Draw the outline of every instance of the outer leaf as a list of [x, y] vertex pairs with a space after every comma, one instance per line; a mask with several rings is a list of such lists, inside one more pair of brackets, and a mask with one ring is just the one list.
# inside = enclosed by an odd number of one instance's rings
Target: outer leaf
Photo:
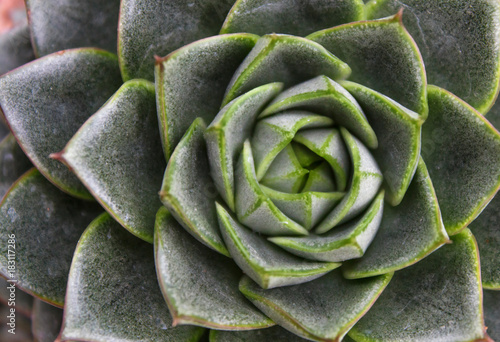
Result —
[[78, 244], [72, 264], [69, 277], [63, 326], [60, 337], [62, 341], [128, 342], [137, 341], [180, 341], [193, 342], [198, 340], [204, 331], [195, 327], [185, 327], [173, 328], [171, 324], [171, 316], [159, 290], [154, 267], [154, 255], [152, 246], [135, 237], [121, 227], [109, 214], [105, 213], [94, 220], [84, 232]]
[[[59, 307], [63, 306], [70, 264], [76, 244], [82, 232], [88, 224], [102, 209], [94, 203], [78, 200], [63, 193], [49, 183], [35, 168], [22, 176], [6, 195], [0, 206], [0, 268], [1, 275], [8, 279], [17, 280], [16, 285], [25, 291], [41, 299]], [[10, 272], [8, 268], [8, 250], [14, 239], [15, 250], [16, 272]]]
[[209, 174], [209, 165], [205, 142], [203, 135], [206, 128], [203, 119], [198, 118], [193, 123], [175, 150], [168, 164], [165, 174], [160, 195], [162, 201], [178, 221], [185, 229], [202, 243], [224, 255], [229, 255], [219, 231], [215, 203], [218, 193]]
[[213, 36], [217, 34], [233, 2], [229, 0], [205, 0], [194, 2], [187, 2], [183, 0], [172, 0], [168, 1], [154, 0], [122, 0], [121, 5], [118, 32], [118, 48], [120, 59], [120, 66], [124, 81], [135, 78], [143, 78], [153, 81], [153, 75], [154, 55], [161, 56], [196, 40], [206, 37]]
[[391, 279], [392, 274], [387, 274], [383, 276], [360, 280], [345, 280], [339, 272], [333, 271], [318, 279], [304, 284], [268, 290], [264, 290], [246, 276], [240, 281], [240, 289], [247, 298], [277, 323], [286, 329], [297, 335], [313, 341], [336, 341], [341, 339], [355, 322], [370, 308]]
[[362, 84], [387, 96], [406, 107], [425, 117], [428, 111], [426, 97], [426, 77], [423, 62], [418, 49], [412, 38], [402, 24], [400, 12], [396, 15], [382, 20], [358, 22], [335, 27], [311, 34], [307, 38], [317, 42], [344, 61], [352, 68], [352, 74], [349, 80]]
[[154, 84], [143, 80], [135, 80], [125, 83], [105, 105], [84, 124], [66, 146], [60, 156], [86, 186], [109, 213], [123, 226], [135, 235], [151, 243], [153, 239], [154, 216], [161, 203], [158, 198], [157, 193], [160, 188], [166, 164], [163, 157], [157, 123]]
[[420, 159], [416, 174], [401, 204], [395, 207], [386, 206], [383, 215], [379, 230], [363, 258], [346, 263], [343, 268], [344, 276], [348, 278], [359, 278], [368, 277], [398, 270], [417, 262], [438, 248], [449, 240], [442, 221], [438, 203], [427, 169], [422, 159]]
[[273, 322], [253, 307], [238, 291], [238, 283], [241, 273], [238, 267], [229, 259], [212, 251], [199, 243], [187, 234], [166, 209], [162, 207], [158, 212], [155, 228], [155, 247], [157, 272], [161, 288], [174, 319], [174, 325], [181, 324], [190, 324], [226, 330], [256, 329], [271, 326]]
[[487, 331], [490, 337], [494, 340], [500, 340], [500, 291], [489, 291], [487, 290], [483, 292], [484, 298], [484, 304], [485, 324], [488, 329]]
[[14, 306], [12, 303], [15, 302], [15, 307], [16, 311], [20, 313], [26, 317], [31, 318], [32, 314], [33, 306], [33, 297], [15, 286], [15, 283], [9, 278], [10, 282], [0, 277], [0, 301], [3, 305], [8, 306]]
[[92, 46], [105, 49], [116, 54], [117, 28], [120, 0], [80, 0], [76, 2], [65, 0], [53, 0], [49, 1], [39, 0], [26, 0], [28, 18], [35, 50], [38, 56], [43, 56], [58, 51], [73, 48]]
[[[225, 105], [238, 96], [258, 86], [272, 82], [284, 82], [285, 89], [319, 75], [325, 75], [335, 80], [344, 79], [350, 74], [351, 70], [348, 65], [330, 53], [322, 46], [309, 40], [293, 36], [272, 34], [261, 37], [255, 46], [236, 71], [227, 88], [223, 103]], [[307, 66], [303, 63], [307, 59]]]
[[32, 331], [36, 341], [39, 342], [51, 342], [55, 341], [60, 331], [63, 317], [63, 310], [55, 307], [40, 300], [35, 300], [33, 308], [32, 325]]
[[366, 87], [350, 82], [342, 82], [343, 86], [353, 95], [363, 108], [368, 119], [378, 138], [379, 147], [372, 152], [382, 170], [387, 190], [387, 199], [391, 205], [398, 205], [405, 194], [416, 170], [421, 150], [421, 127], [424, 121], [416, 113], [405, 108], [383, 95]]
[[326, 273], [340, 266], [338, 263], [331, 263], [309, 262], [289, 254], [283, 250], [269, 242], [263, 237], [256, 234], [250, 230], [238, 223], [227, 210], [217, 203], [217, 211], [222, 234], [230, 252], [234, 260], [243, 271], [263, 288], [271, 288], [298, 284], [310, 281], [322, 276]]
[[379, 18], [392, 14], [404, 7], [403, 20], [405, 25], [417, 43], [423, 57], [429, 82], [449, 90], [470, 104], [482, 113], [486, 113], [494, 102], [497, 94], [500, 74], [500, 35], [497, 30], [500, 23], [500, 3], [495, 0], [429, 0], [425, 1], [417, 0], [377, 0], [368, 12], [368, 17]]
[[500, 135], [483, 116], [461, 100], [443, 89], [433, 86], [429, 86], [429, 102], [430, 114], [422, 130], [422, 139], [425, 143], [422, 149], [422, 155], [428, 166], [429, 171], [439, 202], [445, 226], [450, 235], [458, 232], [469, 224], [484, 208], [500, 187]]
[[364, 19], [364, 8], [362, 0], [353, 0], [337, 2], [333, 2], [328, 0], [316, 0], [305, 2], [289, 0], [274, 0], [270, 1], [256, 0], [238, 0], [234, 5], [227, 17], [223, 25], [221, 33], [243, 32], [249, 32], [261, 35], [272, 32], [289, 34], [303, 36], [323, 28]]
[[210, 342], [248, 342], [263, 341], [286, 342], [301, 342], [305, 341], [305, 340], [293, 334], [278, 326], [274, 327], [249, 331], [234, 332], [230, 331], [212, 330], [210, 332]]
[[29, 27], [25, 24], [17, 27], [5, 33], [0, 36], [0, 75], [31, 61], [35, 58], [30, 39]]
[[121, 83], [116, 57], [110, 53], [94, 49], [76, 49], [53, 54], [37, 60], [13, 71], [0, 78], [0, 106], [18, 142], [36, 167], [52, 182], [58, 187], [74, 196], [90, 199], [90, 194], [74, 175], [63, 164], [49, 158], [49, 154], [60, 151], [81, 125], [114, 93]]
[[391, 283], [368, 313], [354, 327], [348, 334], [357, 341], [382, 341], [387, 342], [400, 341], [469, 341], [482, 339], [484, 335], [480, 276], [477, 246], [471, 233], [467, 229], [452, 238], [453, 243], [442, 248], [416, 264], [396, 273]]
[[162, 139], [166, 158], [168, 160], [175, 147], [187, 129], [198, 116], [210, 123], [219, 111], [226, 87], [235, 71], [256, 43], [258, 37], [250, 34], [236, 34], [230, 35], [211, 37], [186, 46], [157, 61], [155, 69], [158, 114]]
[[0, 142], [0, 168], [1, 172], [0, 183], [0, 198], [4, 196], [7, 191], [10, 187], [18, 178], [32, 167], [31, 163], [25, 155], [17, 143], [13, 135], [11, 133]]
[[477, 240], [481, 258], [481, 273], [482, 283], [484, 288], [500, 290], [500, 231], [499, 227], [500, 217], [500, 195], [497, 194], [480, 215], [477, 219], [472, 222], [469, 227]]

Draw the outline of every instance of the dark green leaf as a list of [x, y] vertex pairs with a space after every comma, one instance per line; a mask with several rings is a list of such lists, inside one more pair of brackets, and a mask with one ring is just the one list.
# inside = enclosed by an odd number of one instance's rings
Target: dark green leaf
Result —
[[469, 224], [483, 209], [492, 198], [500, 186], [500, 135], [483, 116], [461, 100], [445, 90], [434, 86], [429, 86], [429, 117], [422, 128], [422, 155], [427, 165], [438, 199], [445, 227], [450, 235], [458, 232]]
[[70, 271], [64, 316], [64, 324], [61, 334], [62, 341], [93, 341], [97, 342], [120, 341], [152, 341], [193, 342], [198, 340], [203, 333], [202, 329], [194, 327], [172, 327], [172, 319], [158, 286], [155, 270], [153, 246], [135, 237], [120, 226], [109, 214], [105, 213], [94, 220], [84, 232], [78, 244]]
[[55, 341], [61, 329], [63, 314], [63, 310], [55, 307], [40, 300], [36, 299], [33, 306], [32, 326], [32, 330], [34, 337], [37, 342], [51, 342]]
[[158, 211], [155, 229], [155, 247], [157, 272], [161, 288], [174, 319], [174, 324], [189, 324], [227, 330], [259, 329], [275, 324], [250, 304], [238, 290], [238, 283], [242, 273], [232, 260], [212, 251], [195, 240], [179, 225], [168, 211], [163, 207]]
[[5, 73], [34, 59], [35, 57], [31, 43], [29, 29], [26, 23], [25, 24], [12, 29], [4, 34], [0, 35], [0, 75]]
[[[85, 202], [71, 197], [57, 189], [36, 170], [32, 169], [20, 178], [5, 196], [0, 206], [0, 273], [9, 280], [17, 280], [16, 284], [22, 289], [31, 294], [57, 306], [63, 306], [70, 264], [77, 241], [85, 228], [102, 210], [97, 204], [90, 202]], [[8, 250], [15, 251], [15, 272], [10, 273], [9, 268]], [[7, 247], [12, 244], [16, 247]]]
[[490, 337], [495, 341], [500, 340], [500, 291], [494, 291], [484, 290], [483, 293], [483, 299], [485, 320], [485, 324], [487, 328], [487, 332]]
[[59, 152], [78, 129], [120, 86], [121, 82], [116, 56], [102, 50], [90, 49], [76, 49], [53, 54], [37, 60], [13, 71], [0, 78], [0, 106], [18, 142], [36, 167], [52, 182], [58, 187], [74, 196], [88, 199], [92, 197], [76, 177], [62, 163], [48, 158], [51, 153]]
[[305, 341], [305, 340], [291, 333], [280, 327], [276, 326], [270, 328], [247, 331], [235, 332], [231, 331], [211, 330], [210, 333], [210, 342], [249, 342], [262, 341], [285, 342], [301, 342]]
[[18, 178], [32, 167], [31, 163], [17, 143], [13, 135], [11, 133], [0, 142], [0, 198], [4, 196], [7, 191]]
[[124, 81], [135, 78], [143, 78], [153, 81], [154, 56], [163, 56], [187, 44], [199, 39], [217, 34], [229, 10], [233, 4], [233, 0], [204, 0], [193, 2], [187, 2], [183, 0], [122, 0], [118, 31], [119, 36], [118, 47], [120, 58], [120, 65]]

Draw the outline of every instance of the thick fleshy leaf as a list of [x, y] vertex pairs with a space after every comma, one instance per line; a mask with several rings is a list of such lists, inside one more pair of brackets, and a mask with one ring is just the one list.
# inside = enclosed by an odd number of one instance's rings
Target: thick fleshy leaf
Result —
[[210, 330], [210, 342], [249, 342], [262, 341], [285, 342], [304, 342], [305, 340], [293, 334], [278, 326], [270, 328], [238, 332], [232, 331]]
[[402, 341], [470, 341], [479, 340], [484, 337], [480, 275], [477, 246], [473, 237], [468, 229], [452, 237], [453, 243], [445, 246], [413, 266], [395, 273], [391, 282], [371, 309], [350, 331], [349, 335], [357, 341], [379, 341], [383, 342]]
[[0, 142], [0, 198], [4, 196], [7, 191], [18, 178], [32, 167], [31, 163], [17, 143], [13, 135], [11, 133]]
[[36, 299], [33, 306], [32, 327], [33, 336], [37, 342], [51, 342], [55, 341], [61, 328], [63, 315], [63, 310], [55, 307], [40, 300]]
[[310, 129], [299, 132], [294, 136], [293, 140], [304, 145], [316, 154], [323, 158], [331, 167], [335, 176], [336, 185], [337, 191], [345, 191], [349, 177], [350, 163], [349, 155], [339, 130], [335, 129]]
[[281, 90], [283, 84], [277, 83], [273, 83], [256, 88], [237, 98], [224, 107], [217, 115], [208, 127], [204, 135], [207, 144], [208, 156], [212, 178], [220, 194], [230, 208], [234, 211], [234, 165], [237, 160], [237, 153], [241, 152], [242, 147], [245, 140], [251, 137], [256, 118], [265, 104], [278, 94]]
[[256, 43], [258, 37], [250, 34], [234, 34], [207, 38], [184, 47], [162, 59], [157, 60], [155, 71], [158, 114], [162, 139], [166, 158], [168, 160], [176, 145], [190, 125], [198, 117], [202, 117], [208, 124], [212, 121], [219, 111], [226, 87], [235, 71]]
[[363, 109], [378, 138], [379, 146], [372, 152], [382, 170], [387, 191], [386, 195], [390, 205], [398, 205], [405, 194], [416, 170], [420, 154], [421, 144], [421, 128], [423, 121], [418, 114], [403, 107], [380, 93], [358, 84], [346, 81], [341, 83], [348, 91], [352, 93]]
[[235, 176], [235, 209], [238, 221], [255, 231], [269, 235], [307, 235], [308, 233], [305, 228], [282, 213], [260, 187], [255, 172], [254, 162], [250, 143], [248, 140], [244, 143], [244, 147], [237, 165]]
[[338, 224], [346, 221], [356, 216], [364, 210], [376, 196], [382, 183], [382, 174], [376, 162], [370, 152], [358, 139], [353, 136], [345, 129], [341, 127], [341, 132], [350, 154], [353, 172], [348, 192], [341, 201], [325, 218], [316, 229], [316, 233], [320, 234], [328, 231]]
[[[5, 196], [0, 206], [0, 248], [2, 252], [0, 256], [0, 272], [6, 279], [17, 280], [16, 285], [25, 291], [43, 300], [58, 306], [63, 306], [70, 264], [77, 241], [85, 228], [102, 210], [97, 204], [75, 199], [57, 189], [36, 170], [32, 169], [22, 176], [9, 191]], [[16, 267], [15, 272], [9, 271], [9, 250], [15, 252]]]
[[492, 108], [485, 114], [485, 116], [494, 127], [498, 130], [500, 130], [500, 101], [496, 101]]
[[377, 0], [369, 7], [368, 16], [372, 18], [379, 18], [394, 14], [403, 7], [403, 23], [417, 43], [424, 60], [429, 83], [434, 84], [449, 90], [470, 104], [481, 112], [486, 113], [495, 100], [498, 89], [500, 70], [500, 36], [498, 32], [498, 26], [500, 22], [500, 3], [495, 0], [407, 0], [403, 3], [399, 0]]
[[5, 305], [10, 307], [15, 306], [16, 312], [20, 313], [26, 317], [31, 318], [33, 307], [33, 297], [15, 286], [15, 282], [12, 281], [13, 279], [6, 280], [0, 277], [0, 302]]
[[262, 190], [281, 211], [286, 215], [297, 222], [305, 228], [309, 230], [315, 226], [325, 215], [333, 209], [334, 205], [338, 203], [343, 197], [346, 194], [342, 192], [329, 192], [303, 191], [299, 193], [293, 194], [277, 191], [261, 185]]
[[156, 265], [160, 286], [174, 320], [174, 325], [181, 324], [187, 324], [227, 330], [259, 329], [275, 324], [250, 304], [238, 290], [238, 283], [241, 276], [241, 271], [232, 260], [212, 251], [195, 240], [180, 226], [166, 208], [162, 207], [158, 212], [155, 227], [155, 243]]
[[0, 35], [0, 75], [31, 61], [35, 58], [34, 52], [31, 43], [29, 29], [26, 24], [12, 29], [4, 34]]
[[487, 332], [490, 337], [495, 341], [500, 340], [500, 291], [495, 291], [485, 290], [483, 293], [484, 312], [485, 318], [485, 324], [487, 328]]
[[121, 83], [116, 56], [102, 50], [90, 49], [76, 49], [56, 53], [37, 60], [0, 77], [0, 106], [18, 142], [36, 167], [52, 182], [58, 187], [74, 196], [88, 199], [92, 197], [74, 174], [59, 162], [49, 158], [50, 154], [60, 151], [83, 123], [117, 90]]
[[276, 156], [260, 183], [273, 189], [284, 192], [291, 193], [296, 193], [300, 191], [304, 184], [309, 171], [303, 167], [298, 159], [293, 147], [289, 144]]
[[134, 80], [124, 84], [107, 103], [82, 126], [57, 157], [68, 165], [109, 213], [123, 226], [135, 235], [151, 243], [153, 242], [154, 224], [154, 216], [161, 203], [157, 195], [166, 165], [163, 156], [157, 122], [154, 84], [143, 80]]
[[307, 180], [302, 189], [302, 192], [306, 192], [310, 191], [317, 192], [332, 192], [336, 190], [336, 186], [334, 180], [334, 176], [331, 167], [326, 161], [321, 163], [317, 167], [310, 169]]
[[190, 234], [209, 247], [229, 257], [229, 255], [219, 231], [215, 203], [218, 193], [208, 171], [209, 167], [205, 141], [203, 135], [206, 129], [203, 119], [198, 118], [193, 123], [180, 142], [171, 157], [166, 170], [160, 194], [161, 200], [177, 220]]
[[5, 122], [3, 117], [0, 116], [0, 139], [4, 140], [3, 139], [10, 133], [10, 131]]
[[202, 329], [195, 327], [172, 327], [172, 318], [164, 301], [156, 278], [153, 246], [135, 237], [124, 229], [106, 212], [94, 220], [84, 232], [79, 242], [73, 259], [69, 276], [63, 326], [60, 337], [62, 341], [94, 341], [99, 342], [130, 341], [170, 341], [174, 342], [189, 341], [197, 341], [203, 333]]
[[345, 280], [339, 271], [333, 271], [320, 278], [303, 284], [267, 290], [263, 289], [246, 276], [240, 281], [240, 289], [247, 298], [277, 323], [286, 329], [297, 335], [313, 341], [339, 341], [347, 332], [372, 305], [390, 281], [392, 274], [360, 280]]
[[225, 208], [217, 203], [217, 210], [220, 228], [229, 251], [234, 260], [243, 271], [263, 288], [271, 288], [304, 283], [322, 276], [326, 273], [340, 266], [338, 263], [332, 263], [310, 262], [289, 254], [283, 250], [269, 242], [263, 237], [255, 233], [238, 223]]
[[352, 95], [336, 82], [325, 76], [319, 76], [315, 78], [297, 85], [286, 90], [276, 97], [262, 113], [261, 117], [273, 114], [283, 110], [292, 109], [302, 109], [315, 113], [331, 117], [337, 124], [346, 128], [370, 148], [376, 148], [378, 144], [376, 134], [370, 126], [361, 108]]
[[273, 237], [268, 239], [291, 253], [308, 259], [335, 262], [340, 262], [351, 259], [362, 257], [378, 230], [382, 217], [384, 205], [383, 201], [384, 197], [384, 191], [382, 190], [365, 213], [361, 217], [334, 229], [325, 234], [319, 235], [312, 235], [305, 237]]
[[120, 0], [80, 0], [76, 2], [65, 0], [26, 0], [28, 18], [35, 50], [40, 57], [58, 51], [73, 48], [86, 47], [90, 46], [105, 49], [116, 54], [117, 29]]
[[233, 3], [233, 0], [206, 0], [194, 2], [187, 2], [183, 0], [171, 0], [167, 1], [155, 0], [122, 0], [121, 5], [118, 32], [118, 52], [120, 56], [120, 66], [124, 81], [135, 78], [143, 78], [153, 81], [154, 56], [163, 56], [189, 43], [202, 38], [216, 35]]
[[469, 224], [483, 209], [492, 198], [500, 186], [500, 135], [483, 116], [457, 97], [443, 89], [429, 85], [428, 92], [430, 114], [422, 129], [422, 155], [427, 165], [438, 199], [445, 227], [450, 235], [458, 232]]
[[348, 78], [352, 81], [362, 84], [387, 96], [404, 106], [416, 112], [425, 117], [428, 111], [426, 97], [426, 77], [423, 62], [418, 49], [415, 43], [402, 24], [401, 19], [401, 13], [383, 20], [365, 21], [338, 26], [311, 34], [307, 38], [319, 43], [350, 66], [353, 74]]
[[379, 230], [363, 258], [345, 263], [343, 269], [344, 275], [348, 278], [361, 278], [368, 277], [398, 270], [417, 262], [438, 248], [449, 240], [443, 224], [435, 192], [424, 162], [420, 159], [416, 174], [401, 204], [395, 207], [385, 206]]
[[305, 3], [299, 2], [292, 0], [238, 0], [229, 13], [223, 25], [221, 33], [244, 32], [248, 32], [262, 35], [273, 32], [290, 34], [300, 36], [304, 36], [311, 33], [326, 27], [330, 27], [354, 21], [363, 20], [365, 16], [363, 0], [353, 0], [334, 2], [327, 0], [316, 0]]
[[256, 124], [251, 141], [255, 162], [255, 170], [258, 180], [262, 179], [276, 156], [291, 142], [297, 132], [302, 129], [321, 127], [332, 127], [333, 121], [329, 118], [304, 111], [294, 110], [290, 110], [261, 120]]
[[223, 106], [238, 96], [258, 86], [273, 82], [284, 82], [285, 89], [319, 75], [325, 75], [335, 80], [347, 78], [351, 71], [348, 65], [330, 53], [321, 45], [306, 39], [293, 36], [272, 34], [261, 37], [257, 42], [255, 46], [236, 71], [227, 88], [223, 104]]
[[477, 219], [472, 222], [469, 226], [477, 241], [481, 259], [481, 277], [484, 288], [500, 290], [500, 231], [499, 227], [500, 221], [500, 196], [498, 193], [491, 202], [487, 206]]

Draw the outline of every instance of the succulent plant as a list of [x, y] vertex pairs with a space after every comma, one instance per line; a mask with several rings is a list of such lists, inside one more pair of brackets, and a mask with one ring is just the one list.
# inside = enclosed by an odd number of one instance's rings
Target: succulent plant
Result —
[[145, 0], [100, 1], [26, 0], [28, 23], [0, 37], [0, 105], [4, 118], [0, 148], [0, 267], [3, 310], [9, 310], [12, 282], [17, 286], [16, 311], [29, 316], [33, 311], [32, 328], [36, 340], [81, 341], [325, 341], [500, 341], [500, 197], [500, 132], [500, 104], [495, 104], [500, 81], [500, 3], [496, 0], [311, 0], [167, 1]]

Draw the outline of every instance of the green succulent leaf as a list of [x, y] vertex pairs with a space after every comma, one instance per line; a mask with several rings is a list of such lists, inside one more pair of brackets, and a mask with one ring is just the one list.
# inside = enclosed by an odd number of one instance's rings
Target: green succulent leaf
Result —
[[166, 170], [160, 194], [161, 200], [181, 225], [191, 234], [202, 243], [224, 255], [229, 256], [219, 229], [215, 204], [218, 193], [208, 171], [209, 167], [205, 140], [203, 135], [206, 129], [203, 119], [197, 118], [192, 124], [173, 153]]
[[[255, 46], [236, 71], [227, 88], [222, 105], [224, 106], [238, 96], [258, 86], [273, 82], [284, 82], [285, 89], [319, 75], [324, 75], [336, 80], [347, 78], [351, 71], [349, 66], [333, 55], [322, 46], [312, 41], [302, 38], [293, 36], [272, 34], [261, 37], [257, 42]], [[308, 65], [303, 65], [306, 60]]]
[[51, 182], [64, 191], [74, 196], [88, 199], [93, 198], [73, 173], [59, 162], [49, 158], [50, 154], [60, 151], [83, 123], [117, 90], [121, 83], [116, 56], [104, 51], [89, 48], [63, 51], [38, 59], [7, 74], [0, 78], [0, 103], [1, 109], [21, 147], [33, 163]]
[[0, 143], [0, 168], [1, 172], [0, 183], [0, 198], [2, 198], [13, 183], [22, 175], [32, 167], [31, 163], [25, 155], [17, 143], [13, 135], [9, 133]]
[[94, 341], [98, 342], [131, 341], [197, 341], [203, 333], [202, 329], [195, 327], [172, 327], [170, 314], [159, 289], [155, 271], [153, 247], [124, 230], [109, 214], [105, 213], [95, 219], [84, 232], [78, 243], [70, 270], [64, 316], [64, 323], [61, 333], [61, 341]]
[[302, 192], [306, 192], [310, 191], [315, 192], [332, 192], [336, 190], [336, 186], [332, 170], [329, 164], [326, 161], [321, 163], [316, 167], [312, 168], [309, 172], [307, 180], [302, 189]]
[[196, 118], [200, 117], [209, 122], [213, 120], [219, 111], [226, 87], [235, 71], [254, 46], [258, 38], [257, 36], [248, 34], [233, 34], [204, 39], [186, 46], [157, 61], [155, 69], [158, 114], [162, 139], [166, 158], [168, 160], [175, 147], [187, 129]]
[[358, 84], [346, 81], [341, 83], [348, 91], [352, 93], [363, 109], [378, 138], [379, 146], [372, 152], [383, 172], [384, 180], [387, 190], [386, 197], [390, 204], [394, 206], [399, 204], [406, 192], [416, 170], [421, 150], [421, 127], [424, 121], [416, 113], [407, 109], [385, 96], [377, 92]]
[[395, 207], [385, 206], [379, 230], [363, 258], [350, 261], [344, 264], [343, 271], [345, 278], [361, 278], [368, 277], [398, 270], [417, 262], [444, 244], [450, 241], [443, 224], [435, 192], [425, 164], [421, 158], [415, 175], [401, 204]]
[[34, 52], [31, 44], [30, 37], [29, 28], [27, 24], [25, 24], [12, 29], [0, 36], [0, 75], [31, 61], [35, 58]]
[[3, 140], [10, 132], [9, 128], [7, 126], [4, 121], [4, 118], [0, 116], [0, 139], [2, 139]]
[[365, 16], [363, 0], [353, 0], [334, 2], [327, 0], [316, 0], [305, 3], [291, 0], [274, 0], [270, 1], [258, 0], [237, 0], [228, 15], [222, 27], [221, 33], [248, 32], [262, 35], [272, 32], [304, 36], [323, 28], [330, 27], [354, 21], [363, 20]]
[[[22, 176], [14, 185], [5, 196], [0, 206], [0, 248], [2, 252], [0, 256], [0, 273], [7, 279], [17, 280], [16, 285], [25, 291], [47, 302], [60, 307], [64, 304], [64, 299], [71, 261], [76, 244], [81, 234], [85, 228], [102, 210], [97, 204], [76, 199], [60, 191], [44, 178], [36, 169], [32, 169]], [[15, 252], [16, 272], [9, 271], [8, 249]], [[15, 245], [14, 249], [8, 245]]]
[[181, 324], [188, 324], [227, 330], [257, 329], [271, 326], [275, 324], [250, 304], [238, 290], [238, 283], [241, 276], [241, 270], [229, 259], [212, 251], [195, 240], [180, 226], [167, 209], [162, 207], [158, 212], [155, 227], [155, 247], [157, 272], [161, 289], [174, 319], [174, 325]]
[[248, 277], [243, 277], [240, 283], [240, 290], [248, 298], [261, 310], [274, 320], [279, 325], [299, 336], [314, 341], [333, 341], [340, 340], [346, 333], [373, 304], [392, 278], [392, 274], [387, 274], [382, 276], [359, 280], [345, 280], [339, 271], [333, 271], [322, 277], [304, 284], [265, 290], [255, 283]]
[[308, 259], [335, 262], [340, 262], [351, 259], [362, 257], [378, 230], [382, 217], [384, 205], [384, 191], [382, 190], [373, 201], [371, 205], [359, 219], [355, 219], [324, 234], [320, 235], [310, 235], [306, 237], [273, 237], [268, 240], [278, 245], [291, 253]]
[[477, 241], [481, 259], [481, 271], [482, 283], [484, 288], [500, 290], [500, 231], [499, 227], [500, 217], [500, 195], [497, 194], [484, 210], [479, 217], [468, 226], [473, 233]]
[[269, 242], [263, 237], [255, 233], [238, 223], [226, 209], [217, 203], [217, 213], [222, 234], [230, 253], [234, 260], [243, 271], [263, 288], [273, 288], [283, 286], [300, 284], [320, 277], [341, 265], [337, 263], [332, 263], [310, 262], [289, 254], [278, 247]]
[[377, 194], [382, 183], [382, 175], [380, 170], [369, 150], [356, 138], [349, 133], [345, 128], [341, 128], [341, 132], [350, 155], [353, 171], [349, 190], [342, 200], [323, 220], [317, 227], [315, 231], [319, 234], [325, 233], [338, 224], [353, 218], [364, 210], [371, 202]]
[[424, 60], [429, 83], [443, 87], [464, 100], [481, 112], [485, 114], [494, 102], [497, 94], [500, 75], [500, 36], [497, 31], [500, 23], [500, 3], [495, 0], [389, 0], [372, 1], [373, 5], [368, 7], [368, 18], [379, 18], [390, 15], [404, 7], [403, 22], [417, 43]]
[[123, 226], [135, 235], [152, 244], [154, 237], [154, 217], [161, 204], [157, 194], [162, 182], [163, 175], [166, 165], [163, 156], [157, 122], [154, 84], [144, 80], [134, 80], [125, 83], [107, 102], [99, 111], [89, 118], [68, 143], [59, 156], [73, 171], [108, 212]]
[[423, 61], [417, 46], [402, 24], [400, 12], [393, 16], [383, 20], [365, 21], [347, 24], [328, 29], [311, 34], [307, 38], [319, 43], [336, 56], [347, 63], [352, 68], [352, 75], [348, 78], [354, 82], [362, 84], [389, 97], [425, 118], [428, 111], [426, 97], [426, 76]]
[[500, 129], [500, 101], [496, 101], [492, 108], [484, 115], [494, 127], [498, 130]]
[[428, 92], [430, 114], [422, 129], [422, 139], [425, 143], [422, 147], [422, 155], [425, 161], [437, 195], [445, 227], [450, 235], [457, 233], [475, 219], [491, 199], [500, 187], [500, 135], [482, 115], [454, 95], [443, 89], [429, 85]]
[[116, 54], [117, 29], [120, 0], [80, 0], [76, 2], [69, 2], [65, 0], [53, 0], [49, 1], [39, 0], [25, 0], [34, 48], [38, 56], [43, 56], [61, 50], [90, 46], [105, 49]]
[[237, 153], [241, 151], [244, 141], [250, 138], [256, 117], [260, 112], [263, 106], [279, 93], [282, 88], [282, 84], [278, 83], [272, 83], [254, 89], [239, 97], [232, 101], [220, 111], [208, 127], [204, 135], [207, 145], [208, 157], [210, 164], [211, 175], [219, 193], [230, 208], [234, 211], [234, 166], [237, 157]]
[[483, 293], [484, 310], [485, 320], [485, 326], [487, 327], [487, 331], [490, 337], [495, 341], [500, 340], [500, 291], [493, 291], [485, 290]]
[[[11, 307], [13, 302], [15, 302], [15, 307], [16, 311], [27, 317], [32, 317], [33, 305], [33, 297], [15, 286], [15, 283], [9, 282], [3, 278], [0, 277], [0, 300], [1, 304], [9, 306], [9, 302]], [[14, 285], [14, 287], [11, 286]]]
[[249, 331], [232, 331], [210, 330], [210, 342], [248, 342], [263, 341], [286, 342], [303, 342], [305, 340], [297, 336], [278, 326], [269, 328]]
[[32, 324], [32, 332], [37, 342], [51, 342], [55, 341], [61, 328], [63, 316], [63, 310], [55, 307], [40, 300], [35, 299], [33, 307]]
[[243, 150], [238, 161], [235, 177], [235, 210], [239, 222], [257, 232], [269, 235], [307, 235], [308, 233], [306, 229], [296, 222], [292, 220], [282, 213], [265, 193], [259, 184], [256, 176], [253, 156], [250, 142], [247, 140], [244, 144]]
[[154, 56], [163, 56], [187, 44], [202, 38], [217, 35], [226, 15], [232, 6], [233, 0], [205, 0], [194, 2], [187, 2], [183, 0], [172, 0], [168, 1], [154, 0], [122, 0], [121, 4], [118, 31], [118, 53], [120, 57], [120, 66], [124, 81], [136, 78], [144, 78], [153, 82]]
[[299, 84], [284, 91], [271, 102], [266, 109], [262, 112], [261, 117], [271, 115], [283, 110], [292, 109], [300, 109], [327, 116], [332, 118], [337, 124], [346, 128], [370, 148], [377, 148], [377, 137], [368, 122], [361, 108], [352, 95], [336, 82], [325, 76], [319, 76], [315, 78]]
[[470, 341], [479, 340], [484, 337], [480, 272], [477, 246], [471, 232], [467, 229], [451, 238], [453, 243], [443, 247], [415, 265], [395, 273], [391, 282], [371, 309], [352, 329], [348, 334], [357, 341], [382, 341], [386, 342], [397, 341]]

